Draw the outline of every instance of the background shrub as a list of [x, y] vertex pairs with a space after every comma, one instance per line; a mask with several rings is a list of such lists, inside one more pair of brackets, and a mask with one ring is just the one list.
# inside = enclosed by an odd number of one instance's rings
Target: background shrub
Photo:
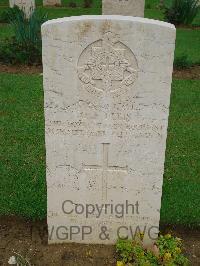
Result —
[[25, 15], [22, 10], [16, 9], [11, 9], [9, 12], [9, 21], [13, 29], [14, 33], [14, 37], [5, 41], [0, 44], [0, 61], [4, 63], [8, 63], [15, 64], [19, 63], [22, 64], [40, 64], [42, 60], [42, 47], [41, 30], [41, 26], [47, 19], [47, 15], [41, 12], [42, 11], [35, 10], [30, 18], [31, 19], [26, 19]]
[[139, 239], [134, 241], [128, 240], [118, 240], [116, 246], [117, 257], [118, 261], [117, 265], [123, 266], [127, 265], [148, 266], [152, 265], [153, 266], [173, 266], [177, 265], [182, 266], [189, 266], [189, 261], [183, 254], [183, 247], [181, 239], [171, 236], [171, 234], [167, 234], [164, 236], [160, 235], [155, 243], [151, 248], [147, 249], [144, 246], [143, 240], [138, 238]]
[[78, 7], [77, 6], [76, 2], [72, 1], [69, 2], [69, 7], [74, 8]]
[[41, 35], [41, 26], [47, 19], [47, 15], [41, 12], [42, 11], [35, 10], [31, 16], [30, 19], [26, 19], [25, 15], [20, 9], [19, 12], [15, 12], [12, 16], [8, 17], [10, 18], [10, 23], [13, 28], [15, 36], [15, 39], [17, 43], [24, 46], [25, 47], [31, 47], [33, 46], [39, 49], [41, 49], [41, 42], [42, 44]]
[[3, 42], [0, 43], [0, 62], [4, 63], [5, 64], [15, 64], [40, 65], [42, 62], [42, 54], [41, 50], [34, 46], [24, 46], [24, 45], [17, 42], [15, 38], [11, 38], [13, 39], [8, 39]]
[[17, 13], [22, 13], [23, 15], [23, 11], [18, 8], [20, 7], [16, 6], [12, 7], [14, 8], [7, 8], [1, 13], [0, 18], [0, 23], [7, 23], [11, 22], [9, 21], [16, 18], [15, 17]]
[[92, 0], [84, 0], [84, 8], [91, 8], [92, 6]]
[[192, 23], [198, 12], [199, 8], [199, 0], [173, 0], [171, 6], [169, 7], [165, 7], [165, 18], [167, 21], [176, 25], [183, 24], [188, 25]]
[[0, 15], [0, 23], [8, 23], [9, 21], [8, 16], [8, 12], [9, 8], [5, 9]]

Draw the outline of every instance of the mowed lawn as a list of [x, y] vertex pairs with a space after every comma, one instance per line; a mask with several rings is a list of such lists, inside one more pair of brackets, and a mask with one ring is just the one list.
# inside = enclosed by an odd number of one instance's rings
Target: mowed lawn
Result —
[[[38, 75], [21, 75], [0, 73], [0, 94], [1, 104], [0, 108], [1, 126], [0, 136], [1, 142], [1, 151], [0, 170], [1, 174], [0, 193], [0, 214], [7, 215], [15, 214], [35, 219], [46, 217], [46, 199], [45, 162], [44, 125], [42, 77]], [[173, 80], [169, 125], [166, 158], [164, 181], [162, 205], [161, 218], [161, 223], [168, 223], [199, 226], [200, 220], [200, 181], [199, 177], [200, 169], [200, 152], [199, 154], [200, 140], [199, 136], [200, 128], [200, 95], [199, 91], [200, 81], [196, 80]]]

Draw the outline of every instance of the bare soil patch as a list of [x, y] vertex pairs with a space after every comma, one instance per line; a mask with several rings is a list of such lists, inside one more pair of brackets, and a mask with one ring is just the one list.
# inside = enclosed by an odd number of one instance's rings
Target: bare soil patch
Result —
[[[116, 265], [115, 250], [114, 246], [95, 245], [71, 244], [47, 245], [47, 227], [45, 221], [39, 221], [35, 222], [15, 217], [0, 217], [0, 265], [7, 265], [8, 260], [15, 252], [19, 253], [28, 259], [32, 265], [41, 266], [47, 266], [51, 265], [58, 266], [103, 266], [105, 265], [112, 266]], [[200, 230], [175, 228], [169, 227], [164, 228], [166, 232], [171, 232], [175, 235], [183, 239], [186, 250], [186, 254], [189, 258], [194, 266], [200, 266]]]
[[200, 30], [200, 26], [198, 25], [186, 25], [182, 24], [180, 25], [176, 25], [175, 24], [176, 28], [182, 29], [195, 30]]
[[189, 67], [191, 68], [181, 69], [182, 70], [175, 69], [173, 73], [173, 78], [180, 79], [200, 79], [200, 65], [195, 65], [197, 66]]
[[8, 65], [0, 64], [0, 72], [10, 73], [17, 74], [37, 74], [42, 73], [42, 66], [35, 66], [19, 65]]

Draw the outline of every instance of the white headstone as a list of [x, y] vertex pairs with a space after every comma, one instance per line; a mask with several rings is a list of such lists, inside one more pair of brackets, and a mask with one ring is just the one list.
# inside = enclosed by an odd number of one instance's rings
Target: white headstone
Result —
[[9, 0], [10, 7], [13, 8], [14, 6], [18, 6], [19, 8], [23, 10], [27, 18], [29, 18], [34, 10], [35, 8], [35, 0]]
[[55, 5], [60, 6], [61, 4], [61, 0], [43, 0], [43, 5], [46, 6], [57, 6]]
[[122, 15], [129, 16], [144, 17], [145, 1], [146, 0], [102, 0], [102, 11], [103, 15]]
[[[118, 237], [133, 236], [138, 229], [145, 233], [145, 243], [151, 242], [157, 234], [159, 224], [168, 118], [175, 42], [175, 29], [173, 25], [159, 21], [123, 16], [84, 16], [51, 20], [42, 25], [43, 47], [43, 69], [45, 100], [45, 121], [48, 205], [48, 213], [49, 243], [69, 242], [113, 244]], [[104, 231], [107, 227], [107, 232], [109, 237], [104, 236]]]

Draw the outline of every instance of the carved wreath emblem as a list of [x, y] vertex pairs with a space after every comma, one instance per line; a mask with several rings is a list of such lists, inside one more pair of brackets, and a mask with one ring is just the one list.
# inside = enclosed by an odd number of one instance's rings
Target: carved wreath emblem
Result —
[[82, 53], [79, 59], [78, 66], [78, 76], [80, 80], [83, 84], [86, 89], [92, 91], [96, 90], [103, 93], [114, 92], [117, 90], [124, 89], [128, 87], [134, 83], [137, 77], [138, 72], [138, 68], [136, 59], [133, 53], [127, 46], [122, 43], [118, 41], [117, 35], [114, 35], [111, 31], [104, 34], [102, 39], [95, 42], [89, 45]]

